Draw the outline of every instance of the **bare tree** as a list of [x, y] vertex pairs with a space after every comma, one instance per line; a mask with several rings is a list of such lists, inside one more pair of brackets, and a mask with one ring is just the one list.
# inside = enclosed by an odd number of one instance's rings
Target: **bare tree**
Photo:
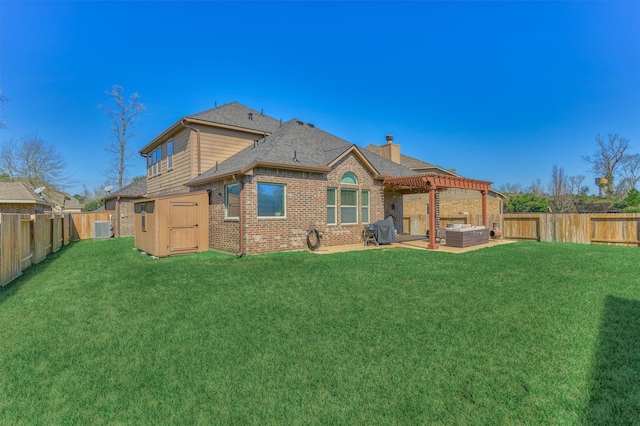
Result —
[[11, 179], [19, 177], [29, 179], [35, 187], [42, 181], [50, 182], [59, 185], [62, 177], [62, 173], [66, 166], [67, 162], [56, 148], [41, 139], [35, 135], [24, 137], [18, 144], [13, 141], [3, 144], [0, 154], [0, 172], [7, 174]]
[[111, 90], [104, 92], [110, 97], [115, 104], [115, 108], [104, 104], [99, 106], [104, 109], [111, 120], [112, 141], [107, 144], [106, 149], [113, 157], [111, 161], [112, 165], [107, 172], [107, 178], [116, 180], [119, 189], [123, 187], [128, 162], [135, 153], [130, 152], [127, 145], [129, 141], [135, 134], [133, 131], [134, 124], [139, 120], [139, 115], [147, 108], [139, 100], [139, 94], [135, 93], [130, 96], [128, 100], [125, 99], [122, 86], [114, 85]]
[[17, 149], [17, 145], [16, 140], [12, 139], [7, 142], [2, 144], [0, 148], [0, 174], [6, 175], [10, 180], [12, 180], [19, 176], [18, 156]]
[[552, 169], [552, 177], [549, 186], [549, 191], [551, 198], [552, 208], [555, 213], [566, 213], [574, 210], [574, 201], [568, 177], [564, 174], [564, 170], [556, 165], [554, 165]]
[[540, 178], [537, 178], [537, 179], [533, 181], [527, 189], [527, 192], [532, 194], [536, 196], [537, 197], [543, 197], [546, 195], [543, 182]]
[[570, 186], [570, 190], [572, 194], [581, 195], [583, 191], [584, 188], [582, 184], [586, 176], [582, 175], [577, 175], [575, 176], [569, 176], [568, 178], [568, 182]]
[[635, 188], [640, 180], [640, 154], [636, 153], [631, 155], [626, 155], [623, 159], [620, 166], [620, 173], [622, 177], [620, 184], [619, 192], [626, 194], [629, 190]]
[[505, 194], [513, 195], [521, 193], [523, 191], [521, 185], [519, 184], [504, 183], [499, 187], [499, 191]]
[[[1, 104], [7, 101], [8, 99], [2, 92], [2, 87], [0, 87], [0, 104]], [[0, 115], [0, 129], [5, 128], [6, 126], [6, 124]]]
[[591, 156], [584, 156], [583, 160], [591, 165], [592, 171], [599, 177], [604, 177], [608, 180], [605, 185], [607, 195], [614, 195], [614, 178], [620, 164], [624, 157], [626, 152], [629, 147], [629, 140], [616, 134], [608, 134], [608, 139], [604, 140], [600, 135], [596, 135], [596, 142], [598, 146], [598, 150]]

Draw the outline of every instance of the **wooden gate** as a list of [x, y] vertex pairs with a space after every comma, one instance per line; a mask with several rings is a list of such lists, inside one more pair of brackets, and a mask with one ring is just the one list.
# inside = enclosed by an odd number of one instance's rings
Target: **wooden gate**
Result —
[[170, 243], [169, 250], [171, 254], [176, 254], [194, 252], [198, 251], [198, 202], [181, 202], [169, 201], [169, 231], [170, 235], [169, 239]]

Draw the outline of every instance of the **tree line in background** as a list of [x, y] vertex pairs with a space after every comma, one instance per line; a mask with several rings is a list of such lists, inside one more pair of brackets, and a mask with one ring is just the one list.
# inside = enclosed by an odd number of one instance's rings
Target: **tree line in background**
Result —
[[[559, 165], [553, 165], [550, 181], [546, 184], [539, 178], [525, 188], [518, 184], [503, 184], [498, 190], [509, 197], [505, 203], [505, 212], [550, 212], [561, 213], [591, 211], [596, 212], [618, 211], [629, 212], [640, 212], [640, 194], [636, 188], [640, 179], [640, 153], [629, 154], [630, 140], [616, 134], [608, 134], [606, 139], [598, 135], [595, 140], [598, 147], [593, 155], [582, 157], [596, 177], [600, 194], [589, 195], [589, 188], [585, 183], [585, 175], [567, 176]], [[147, 107], [141, 102], [138, 92], [125, 99], [123, 87], [115, 85], [105, 93], [114, 105], [98, 105], [105, 110], [111, 122], [111, 138], [105, 147], [109, 157], [109, 166], [103, 172], [106, 180], [103, 186], [89, 191], [85, 186], [82, 194], [73, 195], [85, 206], [85, 210], [94, 210], [102, 205], [100, 199], [107, 195], [103, 188], [111, 184], [119, 189], [126, 185], [129, 162], [135, 153], [130, 150], [129, 143], [134, 134], [134, 127]], [[62, 189], [66, 182], [62, 174], [68, 163], [56, 148], [36, 135], [24, 136], [20, 141], [12, 140], [0, 145], [0, 181], [21, 178], [37, 181], [45, 181]], [[0, 86], [0, 107], [8, 100]], [[0, 130], [7, 125], [0, 115]], [[138, 175], [134, 180], [146, 178]]]
[[525, 188], [518, 184], [503, 184], [498, 190], [508, 196], [504, 206], [505, 212], [513, 213], [522, 212], [546, 212], [563, 213], [586, 212], [640, 212], [640, 193], [637, 188], [640, 177], [640, 153], [629, 154], [630, 140], [617, 134], [608, 134], [606, 139], [599, 135], [595, 138], [597, 149], [593, 155], [581, 157], [595, 175], [599, 191], [599, 195], [589, 195], [589, 187], [584, 185], [585, 175], [567, 176], [562, 168], [554, 165], [552, 169], [551, 177], [547, 185], [539, 178]]
[[[83, 194], [74, 194], [75, 198], [85, 205], [84, 211], [93, 211], [102, 205], [101, 199], [108, 193], [103, 188], [112, 185], [120, 189], [128, 183], [127, 172], [130, 166], [129, 161], [135, 154], [129, 147], [130, 140], [134, 135], [134, 126], [146, 108], [140, 101], [138, 92], [126, 99], [121, 86], [115, 85], [105, 93], [115, 105], [98, 105], [105, 110], [111, 122], [111, 139], [105, 146], [109, 159], [109, 166], [103, 172], [106, 179], [104, 185], [90, 191], [84, 186]], [[63, 174], [68, 163], [54, 145], [47, 142], [37, 135], [29, 135], [18, 140], [12, 139], [0, 144], [0, 181], [11, 181], [19, 178], [28, 180], [34, 188], [44, 181], [62, 191], [69, 183]], [[0, 107], [8, 100], [0, 86]], [[6, 123], [0, 114], [0, 129], [6, 128]], [[132, 180], [145, 178], [138, 176]]]

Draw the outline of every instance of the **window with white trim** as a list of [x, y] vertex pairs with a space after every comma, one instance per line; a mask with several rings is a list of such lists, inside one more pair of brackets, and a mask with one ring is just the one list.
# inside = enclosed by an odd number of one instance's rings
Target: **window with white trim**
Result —
[[167, 144], [167, 170], [168, 170], [172, 169], [173, 165], [173, 140], [169, 140]]
[[340, 201], [341, 209], [341, 220], [340, 220], [342, 224], [358, 224], [358, 193], [357, 189], [341, 188]]
[[285, 184], [259, 183], [257, 185], [257, 191], [258, 217], [285, 217], [286, 213], [286, 209]]
[[226, 210], [225, 214], [226, 218], [239, 218], [240, 196], [240, 184], [234, 184], [225, 186], [225, 202]]
[[362, 223], [364, 224], [369, 223], [370, 219], [369, 218], [369, 191], [367, 190], [362, 190], [361, 195], [361, 213]]
[[327, 224], [333, 225], [337, 224], [336, 209], [336, 188], [327, 188]]

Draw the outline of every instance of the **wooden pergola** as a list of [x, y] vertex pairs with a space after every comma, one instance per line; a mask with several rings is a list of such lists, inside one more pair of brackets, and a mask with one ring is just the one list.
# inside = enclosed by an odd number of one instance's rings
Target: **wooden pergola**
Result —
[[487, 227], [487, 204], [486, 197], [492, 182], [469, 179], [461, 177], [444, 175], [432, 173], [427, 174], [423, 174], [393, 177], [388, 177], [383, 180], [382, 184], [386, 186], [391, 186], [400, 189], [411, 190], [429, 193], [429, 203], [431, 207], [429, 211], [429, 249], [437, 249], [439, 245], [435, 243], [436, 229], [436, 191], [442, 189], [456, 188], [480, 191], [482, 196], [482, 222], [483, 226]]

